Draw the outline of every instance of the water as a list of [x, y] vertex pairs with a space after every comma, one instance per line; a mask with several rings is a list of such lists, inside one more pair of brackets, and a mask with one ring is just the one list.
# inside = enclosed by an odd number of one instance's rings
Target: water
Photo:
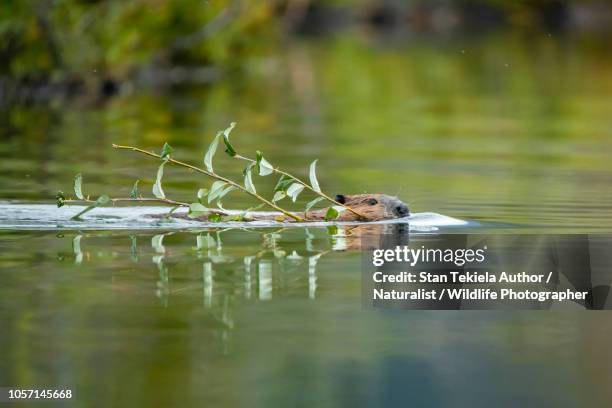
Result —
[[[275, 221], [227, 222], [205, 222], [164, 216], [168, 215], [168, 208], [157, 206], [139, 206], [107, 207], [97, 208], [83, 215], [77, 220], [70, 219], [82, 211], [87, 207], [80, 205], [71, 205], [58, 208], [53, 205], [0, 203], [0, 229], [9, 230], [131, 230], [135, 231], [146, 230], [182, 230], [212, 228], [216, 229], [223, 228], [237, 229], [242, 228], [289, 228], [345, 226], [380, 226], [400, 224], [406, 224], [411, 231], [442, 231], [448, 228], [470, 228], [477, 224], [434, 213], [416, 213], [400, 219], [393, 219], [367, 223], [353, 222], [319, 222], [291, 223]], [[181, 215], [187, 214], [187, 208], [179, 208], [172, 214]], [[272, 215], [280, 213], [258, 211], [262, 215]], [[229, 214], [241, 214], [238, 210]]]
[[[360, 309], [360, 251], [328, 227], [223, 229], [207, 227], [187, 228], [125, 229], [123, 208], [89, 213], [108, 224], [100, 230], [72, 225], [42, 231], [72, 209], [44, 207], [49, 213], [36, 230], [0, 230], [0, 385], [71, 386], [81, 406], [104, 400], [108, 405], [307, 406], [361, 406], [401, 401], [416, 405], [498, 405], [506, 397], [520, 403], [568, 406], [609, 404], [612, 370], [607, 358], [611, 319], [607, 314], [576, 311], [528, 312], [373, 312]], [[417, 43], [382, 46], [353, 37], [298, 44], [288, 51], [276, 50], [245, 64], [246, 73], [207, 87], [159, 94], [148, 90], [125, 94], [103, 103], [89, 101], [14, 108], [2, 113], [0, 132], [0, 194], [5, 223], [18, 204], [52, 204], [56, 190], [71, 191], [74, 174], [83, 172], [85, 194], [127, 195], [135, 179], [140, 178], [143, 192], [148, 193], [158, 164], [152, 160], [110, 148], [112, 143], [130, 144], [158, 151], [166, 140], [175, 147], [177, 157], [198, 164], [213, 134], [234, 120], [239, 124], [231, 138], [239, 151], [252, 155], [259, 148], [270, 162], [306, 177], [311, 160], [319, 158], [319, 181], [329, 193], [381, 192], [400, 196], [416, 213], [431, 212], [470, 222], [467, 227], [506, 231], [609, 233], [612, 229], [612, 169], [608, 160], [612, 151], [612, 59], [609, 54], [580, 43], [537, 35], [527, 43], [513, 34], [439, 44]], [[194, 202], [196, 190], [210, 182], [183, 170], [168, 169], [164, 185], [168, 197]], [[219, 154], [216, 169], [238, 179], [241, 167]], [[223, 204], [239, 209], [253, 203], [235, 192]], [[256, 177], [257, 191], [269, 195], [274, 182]], [[103, 217], [118, 210], [120, 219]]]

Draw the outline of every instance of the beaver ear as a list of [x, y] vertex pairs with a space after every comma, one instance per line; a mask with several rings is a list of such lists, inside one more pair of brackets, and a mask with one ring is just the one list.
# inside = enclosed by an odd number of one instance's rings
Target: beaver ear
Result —
[[346, 202], [346, 198], [345, 195], [339, 194], [335, 196], [335, 200], [341, 204], [344, 204]]

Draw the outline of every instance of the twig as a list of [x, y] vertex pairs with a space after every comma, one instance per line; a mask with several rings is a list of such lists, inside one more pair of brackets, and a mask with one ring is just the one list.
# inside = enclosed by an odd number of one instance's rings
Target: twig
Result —
[[[187, 203], [177, 201], [168, 199], [154, 198], [145, 198], [141, 197], [139, 198], [112, 198], [108, 201], [115, 203], [116, 202], [159, 202], [177, 206], [185, 207], [189, 207], [189, 204]], [[91, 203], [95, 202], [95, 200], [87, 199], [67, 199], [63, 201], [66, 203], [84, 202]]]
[[[363, 220], [367, 220], [366, 216], [343, 204], [335, 200], [327, 195], [321, 191], [318, 191], [313, 188], [307, 183], [291, 174], [277, 168], [273, 167], [272, 169], [275, 173], [283, 175], [301, 184], [309, 190], [337, 206], [340, 206], [351, 212], [356, 215]], [[257, 163], [257, 161], [253, 159], [236, 154], [233, 158], [244, 160], [253, 163]]]
[[[109, 201], [113, 203], [124, 202], [131, 202], [135, 203], [144, 202], [154, 202], [163, 203], [177, 207], [184, 207], [189, 208], [191, 204], [187, 203], [169, 199], [153, 198], [148, 198], [140, 197], [138, 198], [111, 198]], [[63, 203], [94, 203], [96, 200], [87, 199], [79, 200], [81, 199], [66, 199]], [[207, 210], [213, 213], [225, 216], [230, 214], [226, 212], [221, 210], [219, 210], [210, 208]]]
[[[250, 191], [237, 182], [201, 168], [168, 157], [167, 162], [190, 169], [208, 176], [217, 180], [222, 181], [254, 197], [268, 206], [297, 221], [303, 222], [304, 219], [295, 214], [289, 212], [276, 205], [258, 194]], [[161, 155], [156, 154], [136, 147], [113, 144], [112, 147], [118, 149], [130, 150], [144, 154], [153, 157], [161, 159]]]

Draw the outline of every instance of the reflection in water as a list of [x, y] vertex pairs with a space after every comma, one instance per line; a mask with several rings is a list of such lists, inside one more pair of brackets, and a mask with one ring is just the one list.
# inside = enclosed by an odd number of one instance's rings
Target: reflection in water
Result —
[[244, 282], [245, 298], [250, 299], [252, 295], [252, 274], [251, 269], [253, 261], [256, 258], [253, 256], [245, 256], [244, 259], [245, 278]]
[[139, 258], [138, 255], [137, 240], [136, 236], [132, 235], [129, 236], [130, 240], [130, 250], [131, 258], [133, 262], [138, 262]]
[[[201, 290], [201, 304], [205, 309], [209, 309], [219, 325], [219, 337], [222, 341], [222, 347], [227, 353], [230, 347], [226, 342], [230, 332], [235, 326], [232, 316], [233, 299], [268, 301], [298, 292], [304, 298], [315, 300], [319, 289], [317, 270], [320, 261], [327, 254], [340, 251], [359, 251], [408, 242], [408, 224], [365, 224], [364, 225], [336, 226], [312, 231], [306, 228], [282, 228], [275, 231], [246, 229], [215, 229], [192, 232], [167, 232], [154, 235], [150, 238], [151, 260], [155, 266], [157, 278], [153, 292], [162, 307], [167, 308], [172, 304], [180, 303], [180, 297], [185, 296], [192, 298], [194, 290]], [[98, 238], [98, 233], [79, 234], [71, 238], [75, 264], [80, 265], [85, 262], [103, 263], [109, 258], [107, 253], [88, 250], [87, 237]], [[128, 259], [137, 265], [143, 252], [138, 246], [138, 236], [129, 235], [129, 251], [124, 251], [124, 259], [113, 256], [113, 262], [124, 262]], [[200, 265], [201, 274], [198, 283], [192, 279], [173, 279], [173, 273], [182, 275], [185, 266], [195, 259]], [[249, 236], [247, 247], [232, 244], [227, 251], [223, 241], [226, 235], [234, 241], [237, 237]], [[178, 252], [167, 241], [175, 237], [181, 237], [181, 244]], [[114, 281], [114, 287], [123, 292], [136, 290]], [[253, 238], [259, 241], [259, 245], [252, 245]], [[64, 258], [58, 252], [58, 259]], [[353, 272], [358, 276], [359, 270]]]
[[[208, 230], [162, 234], [107, 232], [24, 233], [0, 232], [0, 256], [5, 266], [0, 272], [0, 320], [2, 324], [0, 378], [2, 384], [49, 384], [60, 380], [79, 391], [81, 405], [87, 405], [93, 395], [105, 395], [118, 405], [159, 405], [159, 401], [197, 402], [206, 406], [291, 406], [298, 389], [310, 406], [347, 405], [356, 400], [373, 404], [386, 398], [423, 403], [421, 389], [440, 396], [440, 405], [452, 405], [459, 396], [478, 406], [471, 394], [492, 404], [509, 380], [517, 386], [511, 394], [526, 400], [562, 401], [568, 398], [588, 402], [609, 401], [610, 364], [600, 357], [607, 355], [606, 340], [611, 335], [608, 316], [596, 313], [450, 312], [363, 310], [360, 304], [360, 253], [351, 250], [333, 251], [334, 236], [320, 228], [282, 230]], [[344, 228], [336, 232], [349, 248], [358, 248], [355, 239], [361, 231]], [[588, 384], [589, 395], [575, 387], [578, 377]], [[407, 237], [395, 234], [396, 241]], [[136, 384], [128, 389], [123, 384]]]
[[[235, 297], [241, 298], [245, 301], [256, 300], [265, 302], [297, 292], [302, 297], [316, 301], [319, 288], [317, 268], [322, 258], [327, 254], [335, 252], [368, 250], [383, 246], [408, 242], [408, 224], [363, 224], [365, 225], [337, 226], [312, 231], [306, 228], [282, 228], [275, 231], [243, 229], [215, 229], [186, 233], [169, 232], [154, 235], [150, 240], [151, 260], [156, 267], [158, 277], [153, 290], [161, 306], [165, 308], [177, 303], [182, 296], [192, 297], [197, 287], [201, 287], [201, 305], [209, 311], [217, 324], [218, 336], [223, 353], [229, 353], [231, 333], [235, 326], [232, 314]], [[106, 259], [108, 254], [87, 251], [86, 240], [81, 244], [84, 236], [96, 237], [96, 233], [76, 235], [72, 240], [75, 263], [81, 264], [84, 258], [97, 263]], [[200, 282], [172, 279], [173, 271], [179, 274], [189, 260], [200, 262], [201, 274]], [[243, 246], [231, 245], [227, 252], [223, 241], [225, 234], [232, 238], [245, 236], [258, 237], [259, 245], [250, 245], [247, 252]], [[138, 246], [138, 237], [129, 234], [129, 252], [125, 252], [125, 257], [135, 263], [139, 262], [141, 251]], [[190, 250], [176, 252], [166, 241], [178, 235], [189, 240], [192, 244], [181, 242], [181, 248], [187, 246]], [[131, 290], [116, 282], [115, 287], [122, 291]], [[292, 236], [288, 242], [283, 242], [287, 235]], [[177, 258], [180, 262], [176, 265], [172, 259]], [[359, 269], [352, 272], [359, 277]], [[302, 237], [295, 239], [296, 234]]]
[[[379, 224], [378, 225], [338, 226], [317, 230], [324, 233], [326, 244], [321, 246], [321, 238], [308, 229], [279, 229], [272, 232], [238, 229], [208, 230], [185, 234], [196, 244], [187, 254], [188, 258], [197, 259], [201, 264], [201, 283], [179, 283], [172, 279], [173, 269], [181, 267], [186, 261], [182, 253], [180, 265], [172, 266], [172, 249], [163, 241], [177, 233], [171, 232], [154, 235], [151, 239], [151, 260], [156, 267], [158, 277], [154, 291], [162, 307], [168, 307], [173, 298], [188, 294], [197, 286], [201, 286], [201, 303], [205, 309], [210, 309], [221, 327], [220, 337], [223, 341], [223, 349], [227, 350], [229, 346], [225, 342], [234, 326], [232, 318], [232, 300], [236, 295], [247, 300], [271, 301], [276, 297], [307, 288], [303, 295], [311, 300], [316, 300], [318, 287], [317, 266], [322, 257], [330, 252], [343, 251], [359, 251], [393, 243], [408, 242], [408, 224]], [[224, 234], [259, 234], [260, 244], [247, 254], [242, 247], [232, 247], [230, 253], [226, 253], [223, 241]], [[90, 253], [80, 245], [84, 234], [79, 234], [72, 239], [75, 264], [82, 264], [84, 253]], [[130, 235], [129, 259], [133, 262], [139, 262], [139, 250], [136, 236]], [[299, 245], [283, 245], [283, 234], [295, 234], [304, 233]], [[228, 276], [242, 275], [242, 279], [227, 280]], [[107, 258], [105, 253], [97, 253], [102, 259]]]
[[213, 277], [212, 262], [203, 262], [203, 305], [206, 307], [212, 307], [213, 283]]
[[72, 241], [73, 246], [73, 250], [75, 255], [75, 264], [80, 265], [82, 262], [83, 258], [83, 254], [81, 250], [80, 242], [82, 237], [82, 235], [78, 235], [73, 238], [73, 243]]
[[166, 250], [163, 244], [164, 234], [154, 235], [151, 241], [151, 245], [152, 247], [158, 255], [154, 255], [152, 258], [153, 263], [156, 264], [159, 272], [159, 279], [157, 283], [157, 296], [161, 299], [163, 304], [167, 307], [167, 299], [169, 292], [169, 276], [168, 269], [164, 262], [164, 257]]
[[322, 254], [317, 254], [308, 258], [308, 278], [309, 298], [314, 299], [315, 297], [317, 284], [316, 271], [316, 266], [318, 261]]
[[[308, 229], [292, 229], [283, 228], [270, 232], [242, 229], [233, 229], [211, 230], [188, 233], [195, 241], [195, 258], [202, 262], [202, 303], [205, 307], [210, 308], [221, 303], [217, 300], [240, 292], [245, 299], [251, 299], [253, 295], [260, 300], [272, 300], [275, 291], [281, 292], [292, 289], [283, 287], [284, 283], [299, 286], [301, 281], [285, 281], [282, 277], [288, 270], [304, 272], [301, 279], [306, 280], [308, 298], [315, 299], [317, 288], [317, 265], [321, 257], [332, 251], [360, 251], [408, 243], [408, 224], [374, 224], [369, 225], [334, 226], [322, 231], [326, 231], [327, 245], [318, 247], [315, 243], [317, 237]], [[188, 287], [171, 289], [170, 269], [166, 258], [169, 251], [163, 242], [165, 238], [176, 234], [176, 231], [154, 235], [151, 239], [152, 254], [151, 259], [157, 268], [159, 278], [156, 284], [156, 294], [164, 306], [168, 306], [168, 297], [185, 291]], [[260, 235], [261, 243], [253, 253], [241, 255], [229, 255], [225, 253], [222, 239], [223, 233], [236, 232], [244, 234], [253, 233]], [[242, 285], [215, 287], [215, 268], [243, 274]], [[304, 231], [303, 245], [287, 247], [282, 245], [283, 232], [295, 233], [296, 230]], [[84, 252], [81, 243], [84, 234], [78, 234], [71, 240], [76, 265], [83, 263]], [[139, 253], [137, 237], [130, 234], [130, 246], [129, 257], [134, 262], [139, 262]], [[105, 258], [105, 253], [99, 253], [100, 257]], [[237, 252], [244, 252], [239, 247]]]

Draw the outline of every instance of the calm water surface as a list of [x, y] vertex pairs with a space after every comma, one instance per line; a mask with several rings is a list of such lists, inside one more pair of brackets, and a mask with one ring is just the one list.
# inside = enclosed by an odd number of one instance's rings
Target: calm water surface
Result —
[[[612, 316], [604, 312], [390, 312], [361, 310], [360, 251], [335, 251], [337, 240], [324, 228], [311, 229], [156, 232], [0, 231], [0, 385], [72, 386], [80, 405], [108, 402], [104, 405], [297, 406], [369, 406], [394, 402], [430, 406], [454, 403], [465, 406], [499, 405], [499, 399], [513, 398], [512, 404], [575, 406], [587, 404], [610, 405], [612, 372], [608, 343], [612, 330]], [[144, 192], [150, 190], [157, 162], [109, 148], [114, 142], [158, 150], [166, 140], [176, 148], [176, 156], [197, 164], [215, 132], [234, 120], [239, 124], [232, 139], [239, 150], [251, 154], [258, 148], [273, 163], [305, 176], [311, 159], [319, 158], [320, 182], [329, 193], [382, 192], [399, 195], [417, 211], [430, 211], [493, 225], [549, 232], [612, 232], [612, 104], [612, 59], [608, 53], [546, 36], [525, 39], [509, 34], [477, 41], [436, 44], [399, 44], [386, 48], [365, 41], [340, 38], [322, 43], [307, 43], [248, 62], [243, 74], [204, 89], [182, 89], [169, 93], [138, 91], [97, 104], [90, 101], [10, 109], [0, 117], [0, 199], [19, 202], [52, 203], [56, 190], [70, 191], [74, 173], [83, 172], [85, 193], [127, 195], [134, 179], [141, 178]], [[168, 196], [187, 201], [210, 182], [180, 170], [168, 169], [165, 189]], [[236, 163], [219, 156], [217, 170], [240, 177]], [[225, 205], [237, 208], [251, 204], [237, 193]], [[269, 195], [273, 181], [257, 178], [258, 190]]]

